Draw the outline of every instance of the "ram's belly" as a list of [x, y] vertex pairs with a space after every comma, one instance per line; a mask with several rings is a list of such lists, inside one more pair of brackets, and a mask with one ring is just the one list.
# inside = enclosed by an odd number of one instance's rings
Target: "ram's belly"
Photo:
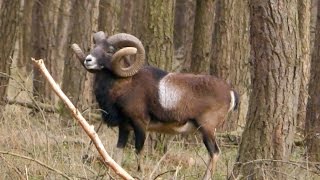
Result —
[[156, 132], [174, 134], [187, 134], [194, 133], [197, 129], [193, 122], [191, 121], [187, 121], [187, 122], [183, 124], [173, 123], [152, 122], [149, 125], [148, 123], [147, 129], [148, 131], [152, 131]]

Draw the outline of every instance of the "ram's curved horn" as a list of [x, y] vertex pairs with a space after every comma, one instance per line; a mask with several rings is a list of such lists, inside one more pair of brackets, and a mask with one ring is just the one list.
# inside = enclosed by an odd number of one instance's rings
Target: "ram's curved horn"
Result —
[[[115, 69], [120, 67], [117, 67], [119, 63], [119, 62], [124, 56], [131, 55], [135, 55], [137, 52], [137, 48], [133, 47], [125, 47], [121, 49], [116, 52], [112, 57], [112, 68]], [[122, 69], [130, 68], [130, 66], [128, 67], [122, 67]]]
[[[124, 33], [120, 33], [109, 37], [107, 40], [111, 45], [115, 46], [115, 48], [120, 49], [122, 53], [115, 53], [112, 59], [112, 65], [114, 73], [121, 77], [127, 77], [132, 76], [138, 72], [144, 64], [145, 62], [145, 50], [140, 40], [134, 36], [129, 34]], [[128, 67], [124, 67], [122, 62], [121, 64], [121, 59], [128, 55], [132, 55], [135, 54], [135, 61]], [[132, 49], [129, 50], [128, 47], [132, 47], [136, 48], [136, 52]], [[126, 50], [121, 50], [123, 47]]]
[[[71, 45], [71, 47], [73, 51], [76, 55], [79, 61], [82, 65], [85, 69], [86, 68], [84, 64], [85, 59], [86, 57], [82, 50], [79, 46], [79, 45], [75, 43]], [[87, 69], [87, 71], [91, 72], [92, 74], [93, 70], [91, 70]]]
[[71, 47], [74, 52], [78, 58], [78, 59], [82, 61], [83, 64], [83, 60], [84, 61], [86, 56], [85, 55], [82, 50], [79, 46], [79, 45], [75, 43], [71, 45]]
[[93, 35], [93, 39], [95, 44], [99, 43], [100, 41], [106, 38], [106, 34], [102, 31], [98, 31], [100, 32], [97, 32]]

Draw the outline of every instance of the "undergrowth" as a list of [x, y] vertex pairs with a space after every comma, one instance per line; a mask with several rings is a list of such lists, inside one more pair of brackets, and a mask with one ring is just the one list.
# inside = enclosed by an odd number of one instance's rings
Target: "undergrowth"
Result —
[[[7, 105], [0, 120], [0, 179], [27, 179], [31, 180], [44, 179], [120, 179], [112, 171], [103, 165], [94, 146], [90, 144], [90, 140], [84, 132], [73, 119], [61, 118], [59, 114], [39, 112], [33, 113], [30, 109], [12, 105]], [[134, 151], [132, 138], [124, 151], [123, 168], [128, 171], [131, 175], [137, 179], [187, 179], [185, 180], [201, 179], [206, 169], [207, 153], [200, 137], [196, 135], [190, 135], [186, 137], [163, 135], [156, 138], [154, 134], [150, 134], [142, 155], [142, 171], [137, 172], [137, 158]], [[214, 178], [218, 180], [227, 178], [236, 160], [237, 152], [237, 145], [230, 146], [220, 140], [221, 153]], [[115, 148], [117, 137], [117, 130], [108, 128], [104, 124], [98, 133], [100, 138], [104, 144], [107, 151], [112, 157], [119, 151]], [[289, 163], [283, 165], [288, 167], [286, 172], [288, 179], [319, 179], [319, 176], [314, 175], [306, 169], [300, 167]], [[292, 156], [294, 161], [303, 161], [304, 148], [296, 147]], [[89, 124], [99, 125], [98, 121], [89, 120]]]

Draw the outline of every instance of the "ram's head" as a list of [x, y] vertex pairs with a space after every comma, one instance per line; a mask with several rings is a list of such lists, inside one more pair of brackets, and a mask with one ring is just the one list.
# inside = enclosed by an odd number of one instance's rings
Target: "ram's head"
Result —
[[[139, 71], [140, 68], [144, 65], [145, 61], [145, 51], [143, 46], [140, 40], [134, 36], [129, 34], [123, 33], [116, 34], [107, 38], [104, 32], [101, 31], [94, 34], [93, 38], [95, 45], [88, 56], [85, 56], [83, 52], [77, 44], [73, 44], [72, 47], [82, 64], [89, 72], [97, 72], [104, 69], [107, 69], [111, 71], [115, 74], [121, 77], [127, 77], [132, 76]], [[132, 56], [130, 60], [127, 57]]]

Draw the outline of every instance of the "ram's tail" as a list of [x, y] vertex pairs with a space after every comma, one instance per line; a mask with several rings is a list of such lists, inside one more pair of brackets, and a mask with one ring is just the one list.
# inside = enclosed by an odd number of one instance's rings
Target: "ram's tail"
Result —
[[234, 110], [232, 111], [237, 110], [239, 103], [239, 96], [237, 92], [233, 90], [229, 92], [231, 93], [230, 94], [231, 98], [229, 111]]

